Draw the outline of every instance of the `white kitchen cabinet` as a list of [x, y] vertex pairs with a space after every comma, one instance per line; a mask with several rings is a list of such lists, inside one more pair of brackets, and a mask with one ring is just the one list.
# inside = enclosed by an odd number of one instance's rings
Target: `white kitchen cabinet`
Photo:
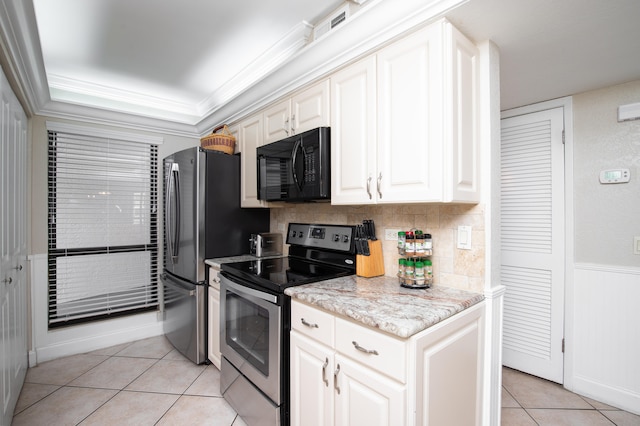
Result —
[[479, 176], [477, 117], [477, 49], [446, 20], [441, 20], [390, 45], [363, 60], [340, 71], [331, 77], [332, 147], [332, 204], [359, 204], [421, 202], [479, 202], [478, 180]]
[[239, 150], [241, 153], [241, 207], [267, 207], [266, 202], [258, 199], [257, 178], [257, 158], [256, 149], [263, 144], [263, 125], [262, 114], [257, 114], [239, 122], [233, 126], [233, 131], [237, 131], [237, 144], [239, 144]]
[[374, 203], [377, 198], [375, 194], [376, 176], [376, 109], [376, 67], [375, 56], [370, 56], [336, 73], [331, 76], [331, 190], [331, 204], [363, 204]]
[[[372, 345], [370, 330], [355, 324], [350, 324], [346, 333], [338, 333], [339, 328], [347, 322], [304, 304], [292, 302], [291, 360], [291, 424], [320, 426], [339, 425], [406, 425], [406, 385], [398, 381], [377, 372], [375, 365], [372, 369], [369, 360], [380, 366], [396, 362], [397, 347], [401, 346], [400, 357], [404, 357], [404, 342], [384, 335]], [[363, 347], [357, 350], [353, 342], [371, 344], [377, 354], [365, 353]], [[396, 340], [396, 347], [389, 349], [387, 340]], [[400, 358], [400, 364], [405, 365]]]
[[283, 101], [266, 108], [263, 113], [264, 127], [264, 144], [270, 143], [315, 128], [330, 125], [329, 108], [329, 80], [325, 80], [297, 93]]
[[221, 359], [220, 340], [220, 281], [219, 276], [220, 270], [213, 267], [209, 267], [208, 305], [208, 359], [220, 370]]
[[319, 426], [338, 425], [426, 425], [451, 424], [480, 425], [482, 417], [482, 384], [484, 304], [480, 303], [437, 324], [407, 339], [401, 339], [344, 319], [322, 310], [293, 300], [291, 316], [291, 424]]

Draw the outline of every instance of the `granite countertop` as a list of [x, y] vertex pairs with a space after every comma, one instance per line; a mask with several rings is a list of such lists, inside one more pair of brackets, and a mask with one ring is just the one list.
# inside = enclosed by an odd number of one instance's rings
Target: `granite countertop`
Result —
[[388, 277], [365, 278], [354, 276], [348, 276], [305, 285], [287, 288], [284, 292], [293, 299], [302, 301], [330, 312], [344, 316], [358, 322], [402, 338], [407, 338], [436, 324], [484, 300], [482, 294], [441, 286], [434, 286], [428, 289], [410, 289], [399, 286], [397, 278]]

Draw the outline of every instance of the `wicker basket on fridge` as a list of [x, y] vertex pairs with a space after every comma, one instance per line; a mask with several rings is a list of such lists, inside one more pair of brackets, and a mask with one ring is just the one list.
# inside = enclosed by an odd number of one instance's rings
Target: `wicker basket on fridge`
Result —
[[[231, 133], [226, 125], [222, 125], [215, 128], [210, 135], [205, 136], [201, 138], [201, 146], [203, 149], [219, 151], [228, 154], [232, 154], [234, 153], [236, 138]], [[216, 133], [221, 130], [223, 132]]]

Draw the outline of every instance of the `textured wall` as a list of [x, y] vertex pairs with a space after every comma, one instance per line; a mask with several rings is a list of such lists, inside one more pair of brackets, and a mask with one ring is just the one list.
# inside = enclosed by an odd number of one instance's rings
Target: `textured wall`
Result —
[[[384, 228], [391, 228], [408, 230], [412, 228], [420, 229], [432, 235], [434, 251], [433, 260], [435, 285], [441, 285], [479, 292], [484, 291], [485, 250], [484, 205], [454, 205], [420, 204], [365, 206], [332, 206], [327, 203], [313, 203], [309, 204], [293, 204], [284, 208], [271, 208], [271, 231], [285, 234], [289, 222], [296, 222], [326, 224], [346, 224], [353, 225], [361, 223], [363, 219], [373, 219], [376, 225], [377, 237], [382, 240], [386, 276], [396, 276], [398, 257], [395, 241], [384, 241]], [[458, 225], [472, 226], [472, 250], [461, 250], [454, 248]]]
[[[573, 97], [574, 123], [574, 151], [575, 261], [579, 263], [640, 267], [640, 255], [633, 255], [633, 236], [640, 236], [640, 120], [617, 123], [617, 109], [619, 105], [640, 102], [640, 80], [580, 94]], [[629, 168], [631, 173], [631, 180], [628, 184], [600, 185], [598, 177], [601, 170], [611, 168]]]

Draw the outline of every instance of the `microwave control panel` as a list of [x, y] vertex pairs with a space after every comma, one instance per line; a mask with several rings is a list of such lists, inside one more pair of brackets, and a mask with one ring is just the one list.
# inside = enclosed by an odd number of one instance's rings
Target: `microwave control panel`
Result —
[[287, 238], [287, 244], [305, 246], [331, 250], [348, 251], [351, 249], [354, 230], [353, 226], [331, 225], [302, 224], [298, 223], [290, 223]]

